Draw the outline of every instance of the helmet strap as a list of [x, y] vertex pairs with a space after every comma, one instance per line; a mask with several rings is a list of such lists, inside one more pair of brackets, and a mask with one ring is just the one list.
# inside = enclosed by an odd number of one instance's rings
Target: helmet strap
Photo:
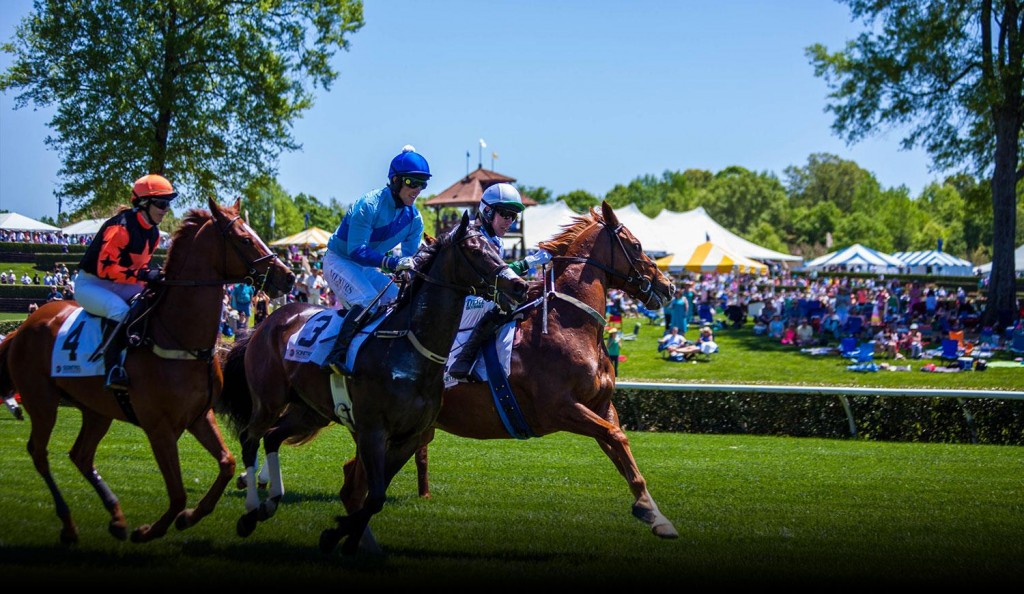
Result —
[[389, 180], [388, 188], [390, 189], [396, 208], [401, 208], [405, 206], [400, 196], [400, 191], [402, 187], [401, 176], [396, 175]]

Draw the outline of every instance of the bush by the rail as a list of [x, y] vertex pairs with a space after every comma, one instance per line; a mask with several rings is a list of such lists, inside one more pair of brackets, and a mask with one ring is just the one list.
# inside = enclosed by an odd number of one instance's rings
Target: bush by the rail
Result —
[[[800, 437], [851, 438], [849, 422], [840, 398], [836, 396], [766, 393], [677, 392], [618, 389], [614, 399], [623, 427], [629, 430], [723, 434], [734, 433]], [[979, 443], [999, 445], [1024, 445], [1024, 401], [986, 398], [970, 399], [880, 396], [852, 396], [848, 399], [859, 438], [872, 440], [953, 443]]]

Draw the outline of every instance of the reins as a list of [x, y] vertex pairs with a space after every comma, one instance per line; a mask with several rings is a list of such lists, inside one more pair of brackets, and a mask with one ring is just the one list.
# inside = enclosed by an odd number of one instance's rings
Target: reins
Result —
[[[373, 336], [384, 339], [407, 337], [415, 350], [431, 362], [443, 365], [447, 362], [447, 357], [433, 352], [423, 345], [416, 336], [412, 326], [412, 316], [410, 315], [408, 328], [401, 330], [380, 330], [374, 331]], [[417, 269], [411, 269], [410, 272], [426, 283], [454, 291], [464, 296], [478, 294], [475, 283], [468, 286], [458, 284], [435, 278], [430, 274], [424, 273]], [[497, 287], [497, 278], [502, 271], [509, 268], [508, 264], [496, 266], [487, 276], [481, 274], [474, 264], [460, 249], [458, 253], [465, 263], [478, 277], [477, 282], [487, 282], [487, 279], [493, 277], [495, 281], [489, 287], [492, 300], [496, 300], [498, 292]], [[465, 235], [457, 243], [453, 242], [443, 246], [433, 258], [437, 258], [440, 252], [456, 246], [471, 238], [483, 236], [479, 233]]]

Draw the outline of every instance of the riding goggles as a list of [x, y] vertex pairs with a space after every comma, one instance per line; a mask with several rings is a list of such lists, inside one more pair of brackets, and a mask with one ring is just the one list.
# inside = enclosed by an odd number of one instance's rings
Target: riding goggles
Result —
[[149, 202], [152, 205], [161, 210], [165, 210], [168, 209], [171, 203], [171, 200], [165, 199], [150, 199]]
[[428, 184], [427, 180], [411, 177], [403, 177], [402, 182], [404, 186], [414, 189], [421, 189], [426, 188]]
[[501, 208], [495, 208], [494, 210], [495, 214], [500, 216], [506, 220], [513, 221], [518, 218], [518, 213], [513, 210]]

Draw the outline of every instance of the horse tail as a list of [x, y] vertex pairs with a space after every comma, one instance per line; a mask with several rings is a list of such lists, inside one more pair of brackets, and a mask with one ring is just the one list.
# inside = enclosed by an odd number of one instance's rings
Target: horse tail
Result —
[[223, 356], [222, 368], [224, 381], [221, 396], [214, 407], [215, 413], [227, 416], [227, 423], [237, 437], [247, 427], [252, 414], [252, 400], [245, 371], [244, 360], [250, 335], [242, 337], [236, 337], [234, 344]]
[[10, 376], [8, 362], [11, 342], [17, 330], [6, 335], [5, 339], [0, 344], [0, 395], [7, 398], [16, 390]]

